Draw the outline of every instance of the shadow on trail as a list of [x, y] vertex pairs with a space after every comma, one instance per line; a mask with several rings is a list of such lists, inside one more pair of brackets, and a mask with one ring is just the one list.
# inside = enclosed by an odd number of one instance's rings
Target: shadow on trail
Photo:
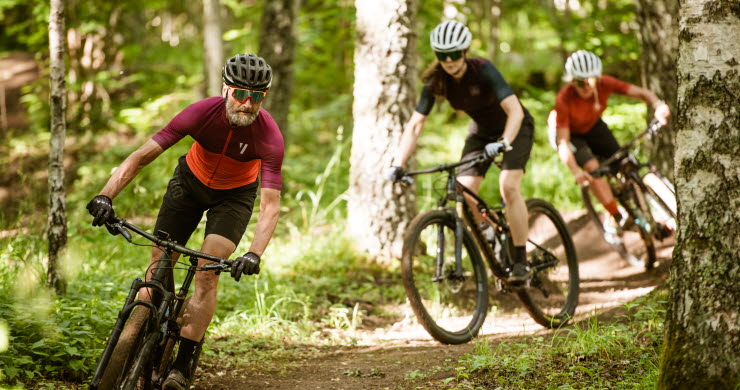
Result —
[[[418, 324], [410, 308], [405, 305], [399, 310], [405, 317], [393, 323], [354, 332], [351, 337], [359, 347], [326, 347], [317, 352], [316, 346], [305, 346], [306, 353], [283, 362], [251, 367], [239, 367], [221, 371], [217, 368], [205, 370], [194, 388], [204, 390], [235, 389], [333, 389], [356, 390], [379, 389], [406, 389], [406, 378], [416, 375], [423, 375], [430, 380], [447, 378], [455, 375], [455, 363], [465, 354], [474, 350], [476, 342], [452, 346], [438, 343]], [[659, 262], [653, 270], [646, 272], [643, 268], [630, 266], [602, 239], [601, 234], [585, 215], [585, 211], [564, 214], [576, 248], [579, 260], [580, 284], [579, 306], [576, 311], [576, 320], [584, 320], [596, 316], [601, 321], [617, 320], [620, 306], [650, 292], [667, 278], [673, 239], [658, 244]], [[491, 308], [477, 340], [486, 340], [492, 347], [506, 340], [553, 332], [534, 322], [514, 294], [491, 293]]]

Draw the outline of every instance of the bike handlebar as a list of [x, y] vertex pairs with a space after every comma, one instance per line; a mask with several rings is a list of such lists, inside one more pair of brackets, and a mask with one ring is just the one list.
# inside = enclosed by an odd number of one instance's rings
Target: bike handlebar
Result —
[[653, 119], [648, 126], [648, 127], [641, 132], [625, 145], [621, 147], [607, 159], [600, 163], [600, 167], [595, 170], [589, 172], [590, 175], [594, 177], [600, 177], [611, 174], [612, 172], [610, 165], [617, 161], [621, 160], [628, 155], [628, 152], [634, 145], [639, 140], [648, 134], [653, 135], [657, 134], [662, 125], [657, 119]]
[[[444, 164], [429, 168], [413, 171], [406, 172], [401, 180], [410, 183], [414, 181], [411, 177], [423, 174], [447, 171], [451, 171], [461, 166], [469, 163], [471, 164], [475, 164], [494, 159], [491, 157], [487, 157], [483, 154], [478, 154], [454, 163]], [[501, 162], [495, 161], [493, 163], [500, 167]]]
[[216, 263], [205, 264], [202, 269], [207, 270], [226, 271], [231, 267], [233, 262], [227, 259], [207, 254], [184, 247], [171, 240], [160, 238], [143, 230], [123, 219], [113, 215], [106, 224], [113, 229], [121, 233], [127, 241], [132, 242], [132, 237], [130, 233], [127, 229], [131, 230], [156, 244], [158, 246], [163, 247], [187, 256], [205, 259], [216, 262]]

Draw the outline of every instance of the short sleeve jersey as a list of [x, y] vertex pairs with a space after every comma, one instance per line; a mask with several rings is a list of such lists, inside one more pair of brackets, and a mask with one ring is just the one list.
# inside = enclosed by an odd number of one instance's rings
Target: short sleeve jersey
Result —
[[[562, 88], [557, 95], [555, 105], [555, 110], [557, 115], [556, 124], [558, 128], [568, 128], [572, 134], [584, 134], [591, 130], [606, 109], [608, 97], [613, 93], [626, 94], [631, 84], [622, 81], [612, 76], [602, 75], [597, 83], [597, 92], [590, 99], [584, 99], [579, 96], [574, 86], [570, 83]], [[599, 102], [599, 106], [597, 110], [594, 98], [598, 96]]]
[[190, 105], [172, 119], [168, 124], [151, 138], [165, 150], [186, 136], [192, 137], [195, 141], [186, 156], [186, 162], [193, 173], [204, 185], [214, 189], [230, 189], [253, 183], [261, 174], [261, 187], [282, 190], [282, 175], [281, 170], [284, 153], [284, 141], [277, 124], [266, 110], [261, 108], [255, 121], [250, 126], [234, 126], [228, 121], [223, 97], [210, 97]]
[[[445, 80], [446, 98], [454, 109], [464, 111], [475, 122], [475, 126], [471, 126], [471, 132], [492, 136], [503, 133], [508, 116], [501, 106], [501, 101], [514, 94], [513, 90], [505, 80], [501, 74], [490, 61], [482, 58], [467, 58], [467, 71], [460, 80], [456, 80], [450, 75], [445, 73]], [[435, 102], [431, 85], [424, 85], [421, 92], [421, 96], [415, 111], [428, 116]], [[532, 121], [531, 116], [524, 106], [525, 120]]]

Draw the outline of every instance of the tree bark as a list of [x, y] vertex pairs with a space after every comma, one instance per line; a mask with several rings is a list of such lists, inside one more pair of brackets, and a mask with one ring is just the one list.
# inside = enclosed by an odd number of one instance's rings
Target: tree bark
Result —
[[380, 259], [400, 258], [403, 234], [410, 220], [416, 212], [414, 188], [391, 184], [383, 177], [391, 163], [406, 121], [410, 118], [415, 103], [416, 57], [416, 37], [414, 31], [417, 8], [415, 0], [382, 0], [375, 2], [356, 0], [358, 40], [355, 51], [355, 75], [353, 113], [354, 127], [350, 161], [350, 195], [348, 203], [348, 230], [359, 248]]
[[274, 0], [265, 2], [261, 24], [260, 43], [259, 55], [265, 59], [272, 68], [273, 72], [273, 84], [262, 107], [268, 110], [280, 128], [284, 138], [287, 143], [289, 132], [288, 118], [293, 86], [293, 66], [295, 54], [296, 30], [296, 21], [300, 5], [300, 0]]
[[[643, 73], [646, 81], [645, 87], [655, 92], [661, 99], [667, 103], [674, 115], [676, 114], [677, 81], [676, 76], [676, 62], [678, 51], [678, 18], [679, 8], [677, 0], [635, 0], [637, 19], [640, 29], [639, 33], [642, 50]], [[674, 178], [673, 165], [675, 131], [672, 119], [661, 131], [660, 136], [651, 140], [650, 161], [657, 165], [658, 169], [671, 180]], [[649, 109], [648, 121], [652, 119], [652, 109]]]
[[48, 229], [49, 252], [47, 282], [59, 294], [63, 294], [66, 288], [66, 284], [60, 271], [58, 262], [67, 240], [67, 224], [65, 208], [64, 177], [64, 167], [63, 163], [66, 126], [65, 116], [66, 108], [66, 90], [64, 57], [65, 53], [64, 0], [51, 0], [50, 20], [49, 25], [51, 108], [51, 131], [48, 174], [49, 202]]
[[670, 296], [658, 389], [735, 389], [740, 381], [740, 258], [740, 160], [737, 156], [740, 149], [740, 68], [740, 3], [736, 0], [682, 0], [680, 6], [678, 69], [678, 105], [675, 164], [677, 196], [679, 207], [678, 237], [671, 266]]
[[501, 7], [500, 0], [483, 0], [483, 14], [487, 21], [488, 28], [486, 30], [483, 35], [486, 40], [486, 47], [489, 60], [496, 64], [497, 62], [497, 57], [499, 42], [499, 26], [501, 18]]
[[224, 63], [221, 21], [221, 17], [220, 4], [219, 0], [203, 0], [204, 20], [204, 45], [206, 82], [208, 96], [220, 96], [222, 92], [222, 70]]

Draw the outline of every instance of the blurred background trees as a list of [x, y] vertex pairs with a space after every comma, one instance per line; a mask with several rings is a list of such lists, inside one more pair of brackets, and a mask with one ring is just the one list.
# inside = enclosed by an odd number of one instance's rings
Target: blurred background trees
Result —
[[[348, 207], [357, 212], [368, 205], [350, 187], [367, 176], [372, 184], [387, 189], [380, 176], [402, 121], [414, 107], [422, 69], [435, 57], [427, 45], [430, 30], [443, 19], [456, 19], [468, 24], [474, 34], [470, 55], [491, 58], [536, 120], [535, 144], [522, 187], [524, 196], [546, 198], [562, 210], [581, 209], [578, 189], [547, 142], [545, 121], [560, 86], [564, 59], [575, 49], [590, 49], [603, 58], [605, 72], [637, 85], [655, 88], [669, 104], [673, 104], [671, 80], [653, 80], [655, 75], [669, 75], [672, 49], [661, 32], [672, 26], [673, 3], [624, 0], [469, 0], [387, 1], [415, 9], [415, 18], [398, 25], [415, 48], [389, 50], [403, 58], [403, 66], [375, 69], [393, 63], [378, 50], [401, 42], [364, 42], [360, 21], [373, 19], [381, 2], [356, 0], [368, 9], [360, 20], [354, 0], [205, 0], [191, 3], [174, 0], [66, 0], [65, 4], [66, 130], [63, 159], [69, 234], [68, 252], [59, 265], [69, 284], [66, 297], [50, 298], [44, 289], [48, 245], [46, 241], [51, 117], [49, 29], [50, 3], [6, 0], [0, 2], [0, 99], [0, 162], [0, 305], [0, 345], [5, 327], [14, 338], [7, 353], [0, 353], [0, 365], [11, 378], [43, 376], [80, 380], [90, 373], [119, 305], [116, 293], [142, 271], [138, 248], [126, 248], [101, 229], [91, 229], [85, 206], [124, 157], [189, 104], [215, 92], [222, 61], [236, 53], [257, 52], [275, 67], [276, 81], [265, 103], [287, 135], [281, 221], [268, 253], [270, 267], [255, 285], [231, 286], [218, 305], [222, 328], [242, 329], [240, 317], [229, 323], [228, 310], [253, 304], [245, 295], [320, 307], [314, 311], [286, 310], [284, 324], [305, 319], [312, 325], [340, 312], [333, 307], [359, 294], [369, 301], [403, 300], [400, 284], [379, 293], [376, 287], [394, 274], [357, 272], [358, 258], [375, 256], [388, 249], [387, 242], [371, 242], [381, 231], [392, 232], [381, 239], [397, 240], [404, 219], [387, 218], [358, 246], [369, 252], [355, 252], [347, 230], [368, 228], [363, 219], [348, 221]], [[188, 150], [188, 142], [180, 142], [143, 171], [116, 200], [116, 212], [151, 229], [169, 176], [178, 157]], [[435, 105], [415, 156], [419, 166], [426, 166], [459, 158], [469, 119], [444, 104]], [[620, 142], [645, 124], [646, 105], [616, 96], [605, 115]], [[431, 180], [417, 183], [416, 205], [429, 208], [439, 184]], [[497, 172], [490, 172], [480, 192], [493, 201], [498, 200]], [[394, 83], [380, 85], [386, 92], [400, 87], [403, 93], [380, 95], [354, 94], [390, 79]], [[362, 149], [350, 169], [350, 150], [357, 146], [377, 154], [375, 164]], [[383, 74], [365, 82], [357, 75], [382, 70]], [[358, 116], [361, 110], [375, 107], [377, 118]], [[403, 216], [413, 214], [413, 202], [406, 203]], [[307, 282], [300, 275], [322, 275]], [[388, 30], [387, 40], [402, 39]], [[367, 136], [378, 136], [379, 143], [369, 143]], [[271, 276], [286, 269], [280, 280]]]

